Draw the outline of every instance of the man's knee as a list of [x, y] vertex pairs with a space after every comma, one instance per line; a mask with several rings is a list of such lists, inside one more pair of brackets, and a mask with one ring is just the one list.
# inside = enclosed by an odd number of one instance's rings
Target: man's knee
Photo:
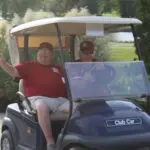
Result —
[[[69, 102], [68, 101], [66, 102], [59, 107], [59, 111], [68, 112], [69, 112]], [[75, 110], [78, 105], [78, 104], [73, 102], [73, 110]]]
[[46, 103], [39, 101], [35, 104], [35, 107], [38, 113], [39, 112], [45, 112], [50, 111], [48, 105]]

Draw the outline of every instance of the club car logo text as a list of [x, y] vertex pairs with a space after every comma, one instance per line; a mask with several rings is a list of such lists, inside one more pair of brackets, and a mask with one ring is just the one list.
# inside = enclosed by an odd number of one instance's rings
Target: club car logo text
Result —
[[107, 127], [123, 126], [128, 125], [135, 125], [142, 124], [142, 120], [139, 118], [125, 118], [127, 119], [122, 119], [108, 120], [106, 121]]

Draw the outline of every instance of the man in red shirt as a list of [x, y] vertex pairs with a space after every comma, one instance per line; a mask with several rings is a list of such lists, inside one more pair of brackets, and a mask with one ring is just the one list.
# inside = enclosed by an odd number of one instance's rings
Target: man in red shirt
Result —
[[54, 65], [52, 63], [52, 59], [53, 49], [52, 45], [46, 42], [42, 43], [41, 43], [39, 49], [38, 47], [37, 57], [36, 61], [32, 61], [24, 62], [14, 67], [8, 64], [2, 56], [1, 54], [0, 57], [0, 65], [4, 71], [5, 71], [10, 75], [15, 78], [23, 79], [23, 85], [25, 93], [25, 94], [29, 99], [33, 108], [37, 111], [37, 115], [39, 123], [40, 126], [43, 131], [44, 134], [47, 142], [47, 150], [51, 150], [55, 149], [54, 139], [53, 139], [52, 135], [51, 126], [50, 128], [49, 111], [54, 112], [57, 110], [61, 110], [66, 109], [65, 107], [61, 108], [61, 106], [64, 106], [64, 103], [67, 103], [66, 94], [66, 90], [64, 85], [64, 81], [63, 76], [64, 78], [63, 70], [60, 66]]
[[93, 62], [97, 61], [101, 61], [99, 59], [93, 58], [94, 50], [94, 45], [92, 41], [84, 40], [86, 41], [81, 42], [80, 45], [79, 58], [81, 58], [75, 61], [78, 62], [92, 62], [93, 60]]

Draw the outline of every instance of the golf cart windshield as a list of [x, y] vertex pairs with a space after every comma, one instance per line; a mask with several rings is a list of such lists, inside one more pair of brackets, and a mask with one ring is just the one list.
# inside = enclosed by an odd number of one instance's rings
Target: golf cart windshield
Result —
[[142, 61], [134, 62], [101, 62], [71, 63], [65, 63], [65, 69], [71, 96], [71, 97], [74, 101], [79, 99], [86, 100], [107, 99], [105, 100], [120, 98], [127, 98], [140, 97], [146, 95], [148, 95], [149, 91], [148, 85], [148, 81], [147, 74], [143, 63]]

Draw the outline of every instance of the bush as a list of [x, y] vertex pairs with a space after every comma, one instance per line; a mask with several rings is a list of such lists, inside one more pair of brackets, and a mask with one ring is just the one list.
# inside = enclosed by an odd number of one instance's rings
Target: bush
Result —
[[16, 93], [18, 90], [18, 83], [12, 80], [11, 76], [8, 80], [7, 78], [7, 81], [4, 82], [4, 87], [6, 94], [6, 96], [8, 100], [13, 102], [14, 101], [16, 97]]
[[11, 23], [13, 24], [11, 25], [17, 25], [31, 21], [38, 20], [43, 18], [47, 18], [54, 17], [55, 16], [53, 12], [49, 12], [39, 11], [36, 12], [31, 9], [27, 9], [27, 10], [23, 18], [20, 18], [18, 14], [14, 14], [14, 16]]
[[95, 57], [101, 58], [103, 61], [108, 61], [109, 60], [111, 55], [110, 48], [109, 47], [107, 38], [96, 38], [95, 42], [94, 40], [95, 48]]
[[65, 14], [66, 17], [71, 16], [88, 16], [92, 15], [90, 14], [88, 9], [85, 7], [86, 8], [82, 8], [80, 9], [74, 8], [69, 11], [66, 13]]
[[[6, 107], [9, 103], [11, 103], [15, 100], [16, 92], [16, 88], [14, 87], [17, 87], [16, 83], [14, 83], [11, 77], [5, 72], [1, 69], [0, 70], [0, 88], [4, 90], [4, 95], [5, 96], [1, 97], [0, 102], [0, 109], [1, 111], [5, 111]], [[6, 43], [7, 38], [6, 34], [7, 32], [8, 22], [4, 20], [0, 21], [0, 52], [3, 53], [4, 56], [8, 62], [10, 62], [10, 58], [9, 55], [7, 41]]]

